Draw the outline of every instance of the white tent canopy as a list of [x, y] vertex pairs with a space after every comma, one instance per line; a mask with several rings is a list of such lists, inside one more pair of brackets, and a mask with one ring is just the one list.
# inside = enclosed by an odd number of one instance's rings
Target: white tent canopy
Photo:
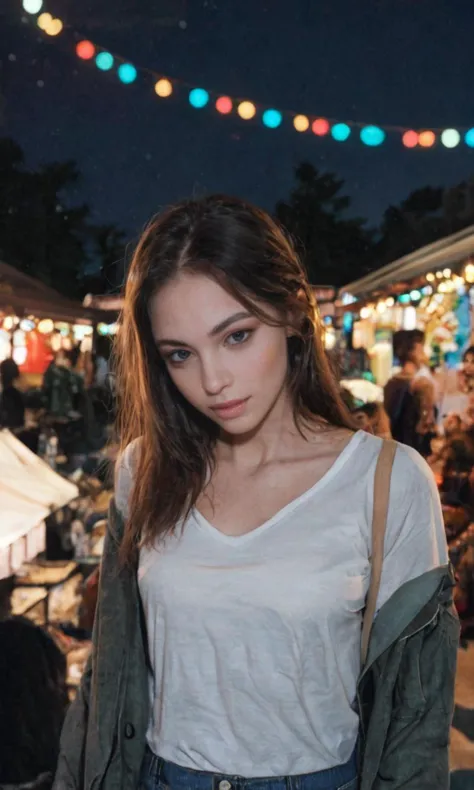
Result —
[[14, 573], [23, 562], [32, 558], [45, 548], [45, 532], [44, 519], [53, 511], [65, 505], [78, 496], [78, 490], [75, 485], [64, 479], [27, 448], [10, 431], [4, 430], [0, 432], [0, 579]]

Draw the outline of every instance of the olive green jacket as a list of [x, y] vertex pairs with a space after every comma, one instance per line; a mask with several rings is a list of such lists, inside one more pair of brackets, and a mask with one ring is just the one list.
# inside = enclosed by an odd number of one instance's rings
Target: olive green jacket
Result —
[[[360, 756], [361, 790], [449, 790], [448, 748], [453, 706], [456, 660], [459, 637], [459, 624], [452, 605], [453, 576], [448, 566], [435, 569], [402, 586], [381, 609], [374, 623], [367, 661], [358, 683], [358, 703], [361, 721]], [[61, 751], [53, 790], [134, 790], [138, 785], [149, 712], [147, 647], [135, 568], [119, 569], [117, 552], [123, 529], [123, 520], [112, 501], [102, 563], [99, 597], [93, 637], [93, 650], [77, 695], [68, 712], [61, 740]]]

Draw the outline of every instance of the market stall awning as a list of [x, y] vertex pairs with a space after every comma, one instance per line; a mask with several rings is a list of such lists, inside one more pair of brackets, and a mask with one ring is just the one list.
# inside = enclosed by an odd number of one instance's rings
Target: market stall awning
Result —
[[66, 298], [47, 285], [5, 263], [0, 261], [0, 311], [10, 311], [23, 316], [33, 315], [38, 318], [49, 318], [53, 320], [71, 323], [85, 322], [90, 323], [106, 322], [110, 319], [108, 313], [89, 307], [85, 307], [80, 303]]
[[60, 476], [24, 445], [9, 431], [4, 430], [0, 432], [0, 579], [14, 572], [25, 561], [31, 559], [44, 549], [45, 532], [43, 522], [49, 513], [62, 507], [77, 497], [79, 492], [77, 486]]
[[472, 225], [465, 229], [424, 247], [387, 265], [368, 275], [344, 286], [340, 291], [341, 295], [347, 294], [355, 298], [360, 298], [400, 282], [410, 281], [431, 271], [454, 266], [465, 261], [470, 255], [474, 255], [474, 226]]

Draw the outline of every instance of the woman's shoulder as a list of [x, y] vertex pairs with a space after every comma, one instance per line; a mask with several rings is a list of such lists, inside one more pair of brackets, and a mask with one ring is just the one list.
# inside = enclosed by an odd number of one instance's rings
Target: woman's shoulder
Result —
[[370, 466], [374, 471], [384, 441], [391, 441], [396, 445], [396, 449], [392, 472], [392, 485], [395, 489], [405, 493], [416, 488], [430, 486], [435, 484], [433, 472], [425, 460], [415, 449], [394, 440], [386, 440], [371, 434], [367, 433], [363, 436], [360, 446], [360, 451], [366, 454]]
[[117, 508], [123, 516], [127, 517], [128, 511], [128, 504], [135, 477], [142, 439], [138, 438], [128, 444], [122, 452], [118, 456], [115, 467], [115, 503]]

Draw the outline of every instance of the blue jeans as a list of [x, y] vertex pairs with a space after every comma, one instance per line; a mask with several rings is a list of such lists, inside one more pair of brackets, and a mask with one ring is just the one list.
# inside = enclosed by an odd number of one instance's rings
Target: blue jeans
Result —
[[141, 771], [139, 790], [357, 790], [358, 784], [356, 761], [356, 755], [346, 764], [324, 771], [296, 776], [260, 778], [250, 779], [237, 776], [217, 774], [191, 770], [163, 760], [147, 749]]

